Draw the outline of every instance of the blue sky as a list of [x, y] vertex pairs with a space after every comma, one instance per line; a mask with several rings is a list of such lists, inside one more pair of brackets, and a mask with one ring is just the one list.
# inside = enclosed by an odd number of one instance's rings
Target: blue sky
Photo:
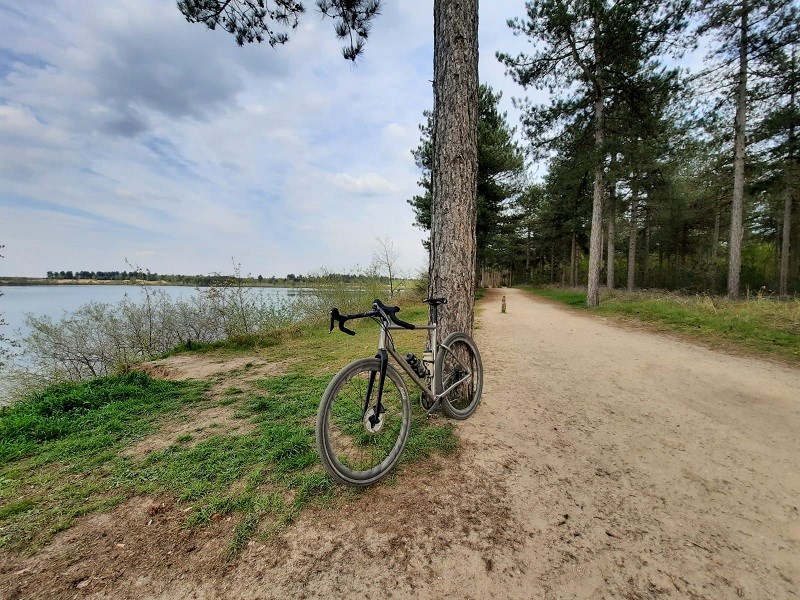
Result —
[[[342, 59], [331, 22], [309, 11], [287, 45], [274, 49], [265, 44], [238, 48], [230, 35], [185, 22], [172, 0], [0, 0], [0, 244], [5, 244], [0, 274], [42, 276], [49, 270], [125, 270], [127, 262], [161, 273], [231, 272], [232, 256], [246, 273], [281, 276], [318, 270], [350, 271], [369, 264], [376, 237], [388, 236], [400, 253], [400, 266], [411, 273], [426, 263], [422, 232], [412, 226], [413, 214], [405, 200], [417, 192], [418, 172], [410, 152], [419, 142], [418, 124], [432, 103], [432, 0], [387, 0], [357, 67]], [[516, 117], [509, 99], [522, 94], [493, 56], [496, 50], [517, 51], [523, 43], [504, 25], [507, 18], [524, 14], [524, 1], [495, 0], [480, 3], [480, 78], [505, 94], [502, 107]]]

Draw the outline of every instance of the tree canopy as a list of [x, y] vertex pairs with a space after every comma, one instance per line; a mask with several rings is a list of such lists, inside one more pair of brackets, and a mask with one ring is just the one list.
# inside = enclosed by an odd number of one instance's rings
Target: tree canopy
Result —
[[[190, 23], [204, 23], [211, 31], [219, 27], [234, 36], [239, 45], [256, 42], [261, 43], [265, 41], [272, 46], [281, 45], [289, 41], [289, 32], [297, 28], [301, 16], [306, 10], [304, 3], [293, 0], [178, 0], [178, 8]], [[316, 0], [316, 7], [322, 15], [333, 19], [335, 32], [338, 38], [347, 43], [342, 49], [343, 57], [354, 62], [363, 51], [365, 43], [369, 36], [371, 21], [380, 13], [381, 0]]]

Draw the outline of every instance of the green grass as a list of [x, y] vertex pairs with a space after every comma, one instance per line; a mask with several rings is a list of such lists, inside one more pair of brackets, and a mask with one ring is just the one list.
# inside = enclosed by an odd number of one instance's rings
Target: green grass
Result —
[[[247, 351], [273, 347], [280, 344], [280, 334], [286, 332], [283, 331], [279, 332], [271, 332], [267, 334], [254, 334], [238, 335], [222, 340], [211, 342], [197, 342], [189, 340], [178, 346], [171, 351], [163, 354], [161, 358], [183, 353], [192, 352], [200, 352], [202, 353], [223, 350], [238, 351]], [[287, 332], [296, 328], [287, 328]]]
[[[275, 336], [272, 344], [246, 347], [261, 360], [292, 362], [286, 373], [247, 382], [239, 381], [214, 393], [210, 382], [175, 382], [155, 380], [141, 373], [102, 378], [82, 383], [57, 385], [0, 411], [0, 547], [16, 552], [36, 552], [56, 533], [71, 526], [82, 515], [107, 510], [137, 494], [172, 498], [186, 510], [186, 527], [203, 527], [222, 515], [232, 515], [236, 524], [228, 549], [233, 556], [255, 535], [266, 535], [290, 524], [307, 505], [326, 506], [355, 493], [335, 485], [320, 465], [315, 446], [314, 424], [319, 401], [331, 377], [351, 359], [374, 355], [378, 329], [372, 322], [360, 321], [353, 326], [359, 333], [354, 338], [335, 331], [331, 336], [323, 324], [305, 324], [289, 334]], [[444, 420], [428, 419], [417, 404], [412, 411], [412, 429], [395, 482], [402, 479], [402, 465], [454, 450], [457, 442], [453, 427]], [[198, 411], [228, 405], [233, 415], [249, 424], [244, 431], [215, 426], [176, 434], [167, 447], [142, 456], [125, 451], [147, 436], [171, 426], [178, 429]], [[425, 339], [424, 332], [399, 332], [395, 337], [400, 349], [421, 352]], [[419, 323], [426, 319], [426, 306], [403, 310], [403, 317]], [[242, 353], [241, 344], [222, 345], [215, 351], [224, 355]], [[212, 352], [205, 346], [180, 351]]]
[[590, 309], [586, 307], [586, 293], [572, 289], [545, 287], [524, 287], [529, 291], [543, 297], [598, 314], [636, 320], [658, 330], [679, 333], [709, 344], [779, 358], [794, 364], [800, 364], [800, 300], [784, 301], [761, 299], [733, 301], [705, 296], [683, 296], [678, 294], [616, 291], [602, 293], [600, 307]]

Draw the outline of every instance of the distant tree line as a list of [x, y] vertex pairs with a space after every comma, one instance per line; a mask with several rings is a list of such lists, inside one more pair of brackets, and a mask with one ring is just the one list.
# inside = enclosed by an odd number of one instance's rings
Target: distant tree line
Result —
[[155, 281], [162, 280], [163, 277], [181, 277], [179, 276], [163, 276], [156, 273], [137, 271], [88, 271], [84, 270], [80, 271], [47, 271], [46, 278], [51, 279], [84, 280], [122, 281], [133, 280], [140, 280]]
[[326, 273], [322, 275], [306, 275], [290, 273], [283, 278], [274, 276], [266, 277], [261, 275], [240, 277], [233, 275], [214, 274], [208, 275], [188, 275], [160, 274], [148, 271], [90, 271], [86, 270], [74, 271], [70, 270], [66, 271], [47, 271], [46, 278], [50, 280], [83, 280], [133, 282], [137, 281], [160, 282], [176, 285], [182, 285], [204, 287], [228, 286], [233, 284], [251, 286], [266, 285], [283, 286], [294, 286], [298, 284], [310, 284], [319, 282], [354, 283], [376, 278], [383, 283], [389, 283], [389, 278], [368, 273], [351, 274], [347, 273]]

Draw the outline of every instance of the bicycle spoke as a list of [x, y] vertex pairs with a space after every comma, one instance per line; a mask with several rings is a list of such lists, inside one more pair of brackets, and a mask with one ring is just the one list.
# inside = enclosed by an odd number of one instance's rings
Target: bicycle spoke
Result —
[[403, 398], [397, 386], [387, 377], [381, 403], [384, 410], [376, 417], [377, 389], [374, 389], [365, 415], [364, 405], [370, 374], [369, 369], [357, 373], [344, 383], [330, 403], [327, 436], [331, 460], [357, 472], [368, 472], [381, 466], [398, 446], [403, 423]]
[[475, 409], [479, 403], [482, 387], [482, 368], [479, 355], [473, 341], [464, 333], [454, 333], [440, 347], [441, 354], [437, 357], [437, 367], [439, 375], [439, 382], [438, 393], [443, 394], [443, 410], [451, 417], [461, 419], [468, 417]]

